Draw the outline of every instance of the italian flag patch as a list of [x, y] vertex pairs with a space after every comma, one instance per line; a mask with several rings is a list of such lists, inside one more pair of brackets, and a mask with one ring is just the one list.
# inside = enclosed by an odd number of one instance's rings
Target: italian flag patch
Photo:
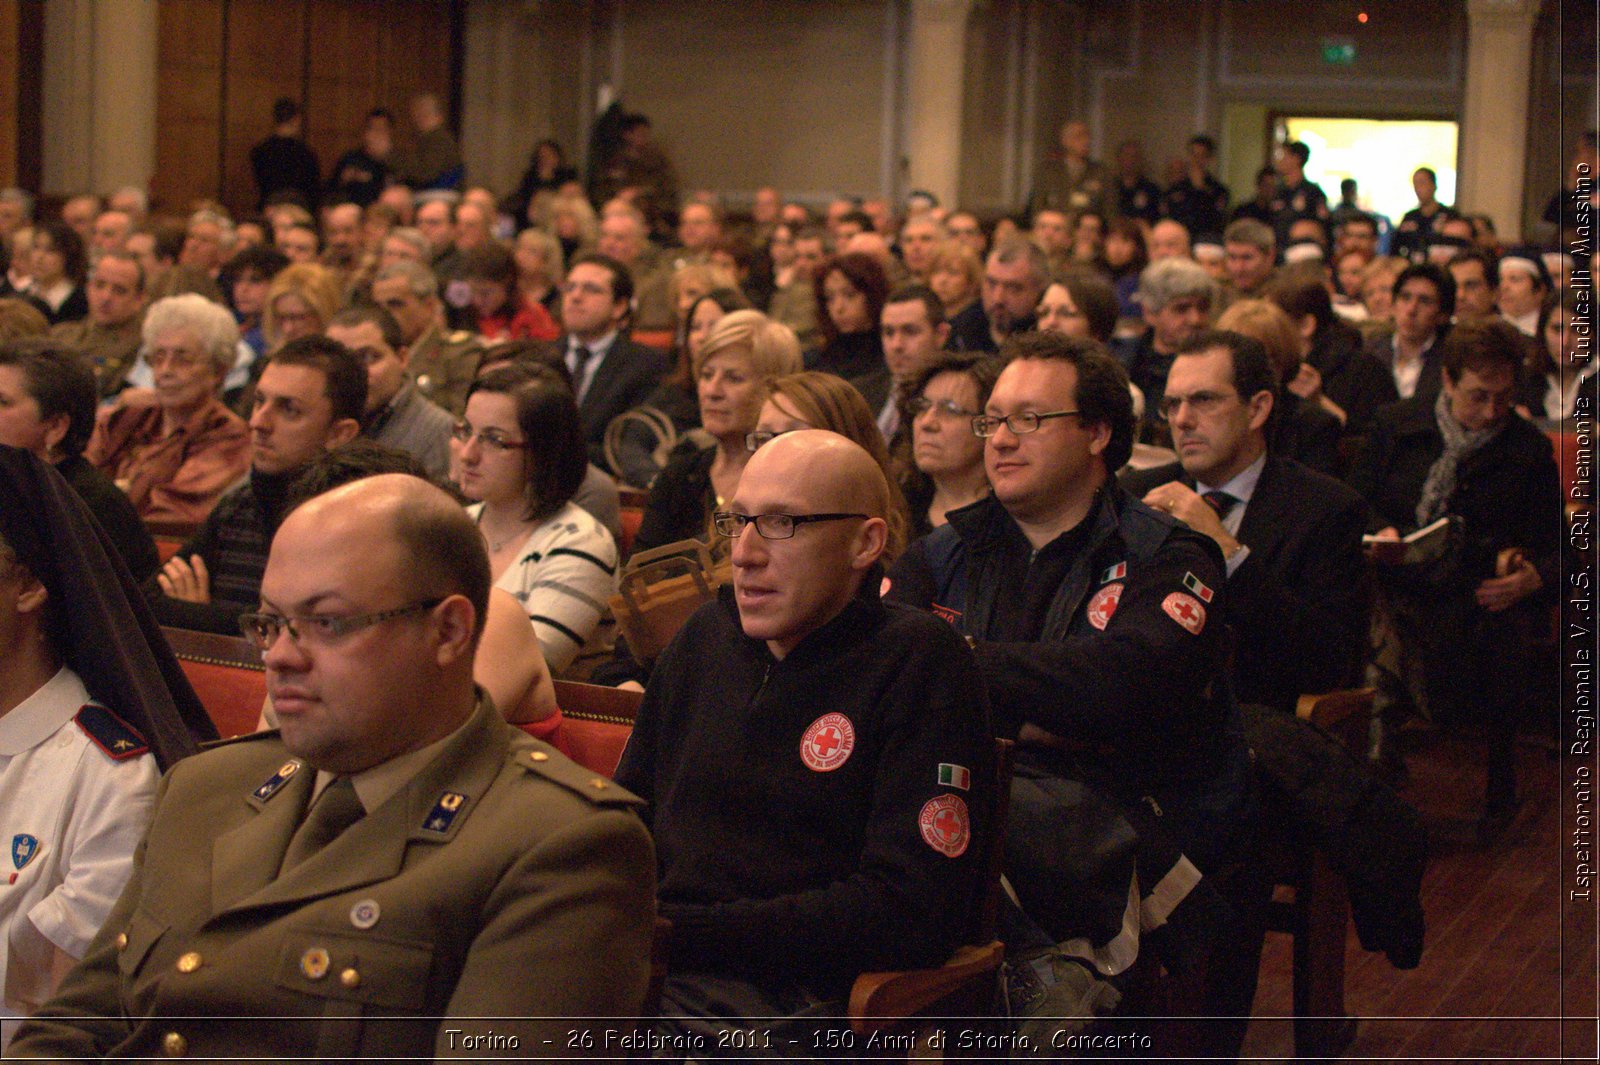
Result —
[[1210, 603], [1214, 596], [1214, 591], [1191, 572], [1186, 572], [1182, 581], [1183, 585], [1204, 602]]
[[1120, 562], [1105, 570], [1100, 576], [1097, 583], [1104, 584], [1114, 580], [1123, 579], [1126, 575], [1126, 566], [1125, 562]]
[[938, 783], [943, 786], [951, 787], [963, 790], [970, 790], [970, 773], [968, 769], [959, 765], [947, 763], [940, 763], [938, 767]]

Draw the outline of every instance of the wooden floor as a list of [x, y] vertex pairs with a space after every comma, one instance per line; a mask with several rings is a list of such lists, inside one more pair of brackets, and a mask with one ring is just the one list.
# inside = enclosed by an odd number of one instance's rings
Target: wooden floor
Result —
[[[1406, 972], [1395, 970], [1383, 955], [1362, 952], [1352, 929], [1347, 942], [1346, 1010], [1362, 1019], [1346, 1061], [1596, 1061], [1594, 903], [1563, 906], [1558, 873], [1563, 844], [1557, 806], [1560, 766], [1545, 749], [1519, 746], [1519, 777], [1524, 804], [1514, 825], [1494, 848], [1485, 850], [1474, 838], [1484, 781], [1482, 746], [1433, 731], [1411, 733], [1410, 782], [1401, 792], [1422, 811], [1429, 830], [1432, 860], [1422, 888], [1428, 938], [1420, 967]], [[1268, 935], [1260, 989], [1243, 1051], [1252, 1060], [1286, 1060], [1292, 1056], [1288, 938]], [[1587, 1020], [1560, 1022], [1562, 1016], [1587, 1015]]]

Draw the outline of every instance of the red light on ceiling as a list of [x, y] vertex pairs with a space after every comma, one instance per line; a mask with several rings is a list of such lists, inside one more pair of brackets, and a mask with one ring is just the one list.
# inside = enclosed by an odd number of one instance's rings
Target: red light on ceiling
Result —
[[1357, 16], [1357, 21], [1362, 24], [1366, 24], [1368, 21], [1368, 14], [1365, 12], [1360, 12]]

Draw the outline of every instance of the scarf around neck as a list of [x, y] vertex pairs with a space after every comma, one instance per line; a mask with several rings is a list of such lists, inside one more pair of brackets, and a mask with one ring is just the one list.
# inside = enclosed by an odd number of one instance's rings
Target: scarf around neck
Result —
[[1441, 389], [1436, 399], [1434, 409], [1435, 418], [1444, 442], [1443, 450], [1430, 469], [1416, 508], [1417, 527], [1423, 527], [1444, 515], [1457, 486], [1457, 475], [1460, 462], [1476, 452], [1498, 436], [1505, 426], [1505, 421], [1477, 430], [1466, 430], [1451, 412], [1449, 394]]

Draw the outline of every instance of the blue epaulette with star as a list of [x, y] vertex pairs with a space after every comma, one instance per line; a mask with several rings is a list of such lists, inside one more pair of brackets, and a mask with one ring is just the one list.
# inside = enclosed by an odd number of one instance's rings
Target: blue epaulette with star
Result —
[[77, 724], [96, 746], [113, 761], [121, 761], [148, 753], [150, 745], [141, 734], [106, 708], [93, 702], [83, 706], [74, 719]]

